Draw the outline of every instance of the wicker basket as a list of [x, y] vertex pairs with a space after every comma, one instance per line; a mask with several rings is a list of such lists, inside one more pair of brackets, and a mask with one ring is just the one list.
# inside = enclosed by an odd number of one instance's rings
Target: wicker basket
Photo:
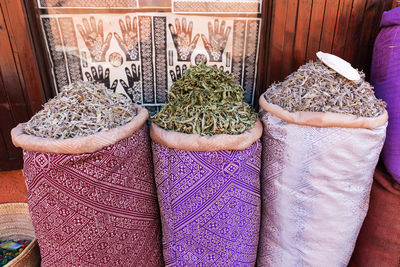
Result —
[[40, 253], [39, 248], [34, 232], [29, 212], [27, 203], [8, 203], [4, 204], [0, 204], [0, 239], [26, 239], [33, 240], [23, 251], [20, 255], [4, 266], [6, 267], [35, 267], [40, 266]]

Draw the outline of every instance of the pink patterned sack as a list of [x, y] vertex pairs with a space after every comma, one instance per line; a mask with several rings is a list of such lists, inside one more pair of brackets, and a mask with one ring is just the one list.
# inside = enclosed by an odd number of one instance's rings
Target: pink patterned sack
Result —
[[[140, 108], [139, 113], [130, 124], [109, 131], [99, 139], [98, 135], [82, 138], [81, 148], [72, 144], [76, 152], [81, 152], [96, 143], [102, 147], [93, 153], [53, 153], [42, 151], [24, 150], [24, 172], [28, 188], [28, 203], [36, 235], [40, 248], [43, 266], [162, 266], [160, 223], [153, 174], [150, 144], [146, 122], [147, 116], [145, 109]], [[48, 140], [23, 134], [23, 125], [19, 125], [12, 133], [15, 144], [24, 148], [32, 146], [32, 139], [46, 143]], [[61, 150], [66, 143], [73, 139], [59, 141], [58, 146], [54, 144], [36, 150], [50, 149]], [[116, 143], [103, 147], [110, 139]], [[71, 147], [64, 147], [67, 151]]]
[[[163, 130], [152, 124], [151, 135], [153, 142], [152, 146], [154, 158], [156, 184], [162, 221], [163, 243], [163, 253], [166, 266], [255, 266], [259, 234], [260, 218], [260, 184], [261, 144], [259, 139], [262, 131], [261, 123], [255, 127], [256, 131], [250, 134], [244, 134], [243, 142], [232, 142], [230, 147], [225, 145], [230, 143], [232, 139], [237, 141], [242, 137], [225, 135], [208, 137], [178, 133]], [[226, 142], [213, 142], [221, 137]], [[243, 145], [249, 147], [238, 150], [234, 149]]]

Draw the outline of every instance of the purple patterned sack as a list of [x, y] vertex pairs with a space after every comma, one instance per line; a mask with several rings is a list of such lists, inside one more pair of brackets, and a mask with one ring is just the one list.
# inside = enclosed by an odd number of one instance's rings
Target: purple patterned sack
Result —
[[166, 266], [254, 266], [256, 257], [259, 235], [260, 213], [260, 183], [259, 178], [260, 170], [261, 145], [259, 140], [246, 149], [238, 151], [195, 152], [169, 148], [153, 141], [152, 145], [155, 168], [155, 174], [158, 197], [162, 221], [164, 258]]
[[381, 22], [381, 30], [376, 39], [373, 54], [371, 73], [371, 82], [374, 86], [377, 97], [381, 98], [388, 103], [387, 110], [389, 114], [389, 122], [386, 139], [382, 154], [384, 163], [387, 169], [392, 175], [396, 181], [400, 183], [400, 7], [384, 13]]

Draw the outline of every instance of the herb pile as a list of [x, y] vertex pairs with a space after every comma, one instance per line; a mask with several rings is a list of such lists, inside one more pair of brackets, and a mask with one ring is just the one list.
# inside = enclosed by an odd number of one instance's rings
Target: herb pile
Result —
[[191, 134], [197, 134], [205, 136], [209, 136], [219, 134], [228, 134], [235, 135], [240, 134], [253, 127], [258, 117], [256, 113], [252, 111], [250, 106], [243, 101], [244, 89], [239, 85], [234, 85], [234, 75], [226, 73], [216, 68], [201, 63], [197, 66], [193, 66], [186, 70], [181, 79], [173, 83], [168, 95], [168, 101], [161, 111], [152, 117], [152, 121], [162, 128], [168, 130]]
[[267, 102], [278, 105], [291, 112], [300, 111], [325, 112], [330, 112], [355, 115], [361, 117], [376, 117], [380, 115], [384, 112], [386, 106], [385, 102], [375, 97], [373, 88], [369, 83], [365, 81], [365, 74], [361, 72], [361, 79], [358, 81], [351, 81], [342, 76], [319, 61], [315, 62], [312, 61], [302, 66], [295, 72], [286, 77], [283, 82], [272, 84], [267, 90], [265, 96]]
[[59, 94], [44, 105], [44, 108], [32, 117], [25, 127], [25, 133], [46, 138], [62, 139], [71, 138], [79, 136], [87, 136], [102, 131], [118, 127], [127, 124], [136, 114], [136, 110], [131, 101], [123, 95], [112, 93], [102, 84], [94, 84], [87, 82], [77, 82], [63, 88]]

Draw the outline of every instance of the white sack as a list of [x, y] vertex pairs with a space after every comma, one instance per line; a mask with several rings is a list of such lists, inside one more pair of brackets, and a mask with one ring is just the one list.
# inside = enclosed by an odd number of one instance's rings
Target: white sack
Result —
[[[264, 130], [262, 139], [263, 143], [262, 174], [261, 180], [262, 192], [262, 212], [260, 241], [257, 266], [321, 266], [326, 267], [347, 266], [353, 251], [357, 237], [367, 211], [373, 174], [385, 137], [387, 122], [373, 129], [359, 128], [319, 127], [289, 123], [261, 109], [261, 114]], [[261, 107], [265, 104], [260, 100]]]

